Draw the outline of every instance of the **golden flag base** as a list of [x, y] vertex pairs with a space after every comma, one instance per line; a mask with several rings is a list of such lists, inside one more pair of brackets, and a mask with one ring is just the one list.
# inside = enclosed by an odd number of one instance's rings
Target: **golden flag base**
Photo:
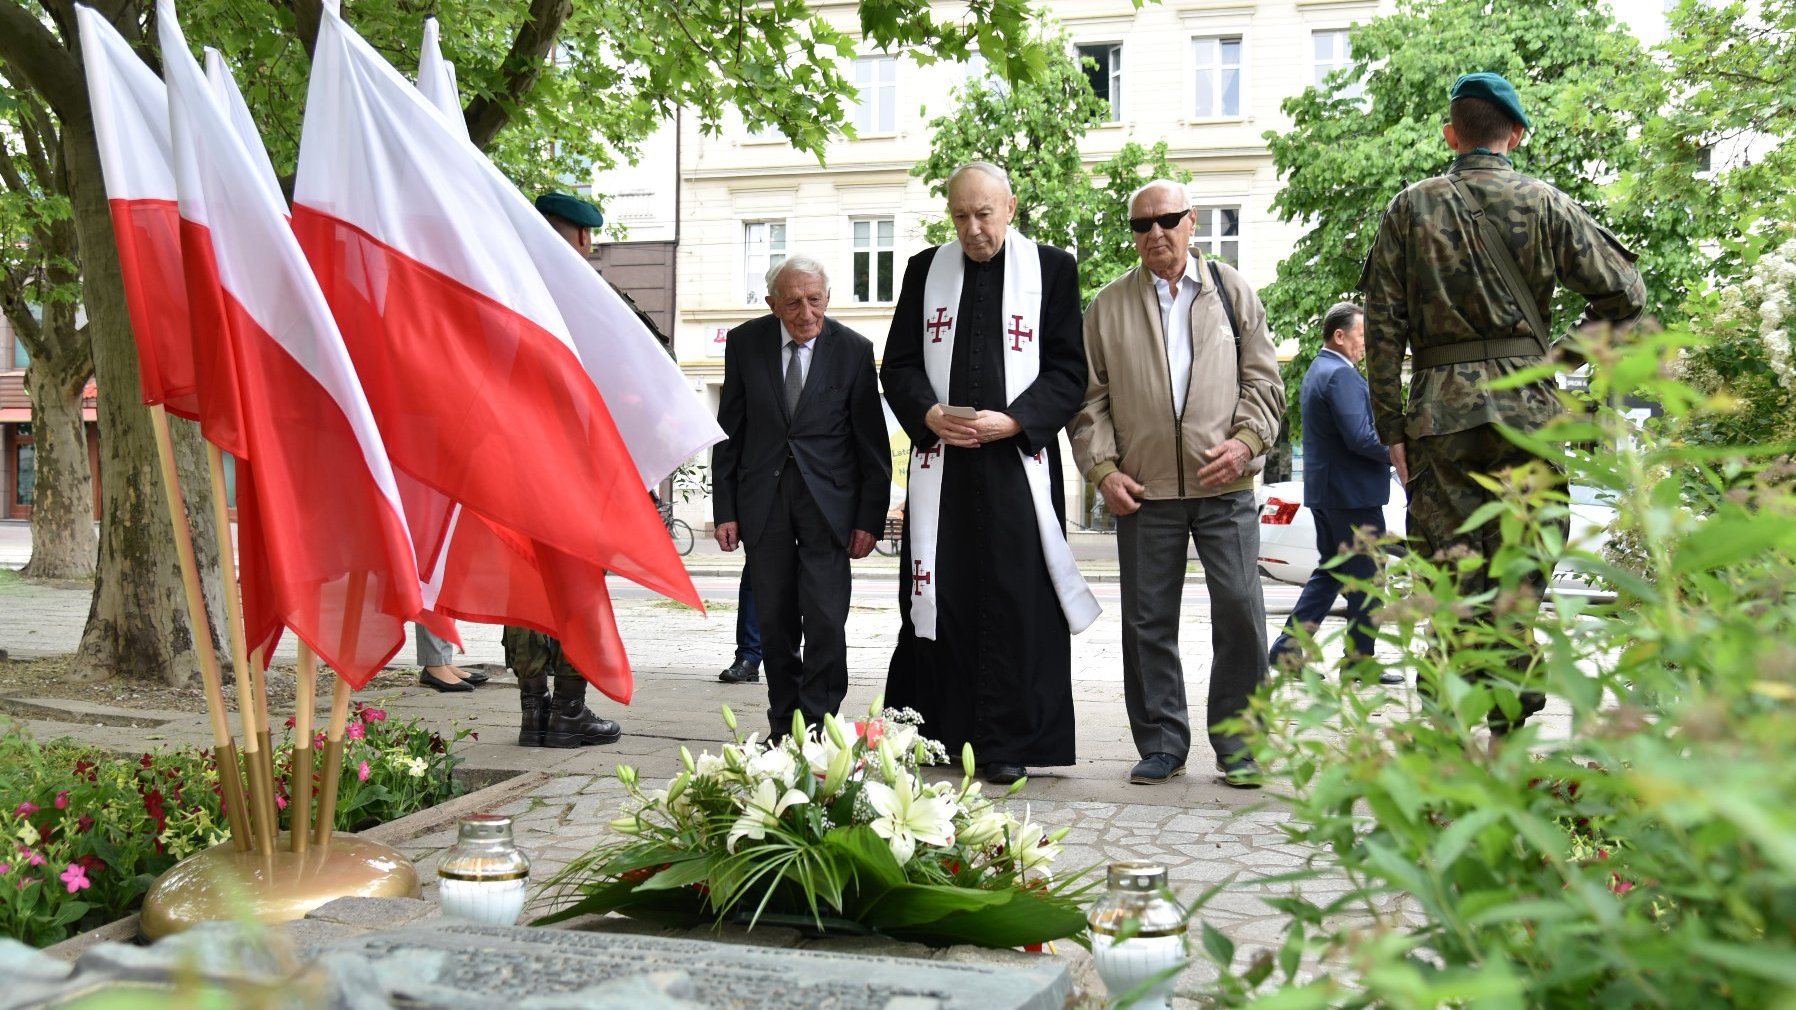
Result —
[[202, 921], [252, 920], [266, 925], [297, 920], [316, 908], [339, 897], [420, 897], [420, 884], [413, 864], [395, 849], [350, 833], [334, 833], [327, 845], [316, 845], [295, 854], [286, 840], [277, 840], [274, 852], [238, 851], [229, 841], [192, 855], [164, 873], [145, 895], [140, 916], [140, 933], [149, 941], [180, 932]]

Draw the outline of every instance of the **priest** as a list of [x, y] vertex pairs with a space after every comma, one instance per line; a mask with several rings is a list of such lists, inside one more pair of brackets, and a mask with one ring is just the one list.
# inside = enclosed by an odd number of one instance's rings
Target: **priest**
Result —
[[1094, 621], [1099, 607], [1074, 564], [1065, 536], [1059, 434], [1080, 406], [1087, 379], [1076, 262], [1063, 250], [1037, 245], [1009, 226], [1017, 204], [1006, 173], [996, 165], [974, 161], [954, 171], [947, 183], [948, 206], [958, 240], [918, 253], [908, 263], [880, 374], [889, 405], [912, 442], [900, 586], [901, 631], [889, 668], [886, 702], [922, 713], [925, 733], [946, 743], [952, 755], [970, 741], [984, 779], [1007, 785], [1027, 775], [1027, 766], [1071, 765], [1075, 760], [1069, 637]]

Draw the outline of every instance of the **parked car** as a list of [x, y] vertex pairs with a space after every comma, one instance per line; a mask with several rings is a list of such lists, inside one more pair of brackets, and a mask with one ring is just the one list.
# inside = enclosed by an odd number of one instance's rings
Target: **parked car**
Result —
[[[1261, 536], [1259, 560], [1262, 573], [1276, 580], [1302, 585], [1318, 565], [1313, 519], [1309, 509], [1303, 505], [1303, 481], [1288, 481], [1262, 485], [1259, 489]], [[1570, 489], [1572, 519], [1569, 543], [1575, 547], [1593, 552], [1600, 551], [1615, 516], [1615, 508], [1602, 502], [1597, 491], [1575, 484]], [[1401, 538], [1406, 529], [1407, 495], [1392, 471], [1390, 500], [1384, 508], [1387, 531]], [[1555, 573], [1553, 592], [1604, 595], [1593, 588], [1582, 576], [1561, 569]], [[1389, 548], [1393, 554], [1400, 554], [1403, 547], [1395, 543]]]

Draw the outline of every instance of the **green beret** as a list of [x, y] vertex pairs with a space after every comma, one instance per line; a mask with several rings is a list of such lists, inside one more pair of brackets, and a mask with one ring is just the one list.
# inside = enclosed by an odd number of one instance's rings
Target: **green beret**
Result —
[[1462, 98], [1482, 99], [1497, 106], [1509, 119], [1525, 128], [1531, 129], [1531, 123], [1523, 110], [1515, 88], [1501, 75], [1489, 72], [1479, 72], [1461, 76], [1452, 86], [1450, 97], [1453, 101]]
[[546, 193], [538, 197], [534, 203], [537, 210], [544, 215], [563, 219], [579, 227], [600, 228], [605, 220], [599, 210], [590, 203], [574, 196], [560, 193]]

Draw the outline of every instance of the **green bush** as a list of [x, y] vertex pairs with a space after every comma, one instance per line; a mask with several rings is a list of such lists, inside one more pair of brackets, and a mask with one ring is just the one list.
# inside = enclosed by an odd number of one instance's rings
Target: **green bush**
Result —
[[[1687, 437], [1723, 404], [1668, 376], [1690, 337], [1663, 333], [1624, 350], [1594, 348], [1596, 395], [1638, 391], [1665, 407], [1666, 416], [1635, 432], [1610, 410], [1544, 434], [1536, 449], [1566, 465], [1572, 480], [1615, 496], [1619, 528], [1637, 544], [1638, 570], [1573, 551], [1573, 563], [1618, 591], [1612, 605], [1563, 596], [1527, 619], [1521, 576], [1549, 569], [1567, 550], [1538, 520], [1566, 507], [1563, 495], [1525, 473], [1510, 476], [1488, 518], [1502, 524], [1506, 545], [1492, 564], [1502, 586], [1484, 599], [1458, 599], [1451, 575], [1481, 559], [1409, 557], [1381, 572], [1371, 588], [1385, 602], [1380, 636], [1402, 651], [1401, 667], [1429, 689], [1400, 697], [1339, 686], [1316, 659], [1259, 703], [1261, 761], [1290, 777], [1288, 836], [1318, 849], [1292, 895], [1272, 901], [1289, 920], [1281, 947], [1237, 958], [1227, 943], [1210, 945], [1211, 958], [1228, 963], [1208, 996], [1217, 1007], [1796, 1007], [1796, 764], [1789, 751], [1796, 725], [1796, 467], [1767, 448], [1698, 446]], [[1542, 690], [1571, 712], [1569, 735], [1541, 729], [1540, 720], [1495, 744], [1482, 727], [1493, 705], [1513, 712], [1522, 688]], [[1468, 619], [1478, 603], [1523, 619], [1519, 632]], [[1346, 880], [1347, 889], [1321, 902], [1301, 896], [1303, 879]], [[1530, 647], [1535, 660], [1518, 683], [1501, 664], [1517, 647]], [[1567, 452], [1565, 444], [1605, 444], [1599, 453]]]
[[[158, 750], [131, 759], [61, 740], [41, 745], [17, 726], [7, 725], [0, 739], [0, 840], [0, 935], [43, 947], [130, 913], [158, 876], [185, 857], [229, 839], [221, 808], [218, 768], [212, 751], [187, 748]], [[355, 831], [439, 803], [457, 793], [452, 745], [468, 734], [464, 729], [449, 741], [415, 722], [390, 721], [383, 710], [357, 704], [349, 726], [334, 827]], [[277, 749], [277, 803], [287, 827], [287, 774], [292, 757], [289, 743]]]

